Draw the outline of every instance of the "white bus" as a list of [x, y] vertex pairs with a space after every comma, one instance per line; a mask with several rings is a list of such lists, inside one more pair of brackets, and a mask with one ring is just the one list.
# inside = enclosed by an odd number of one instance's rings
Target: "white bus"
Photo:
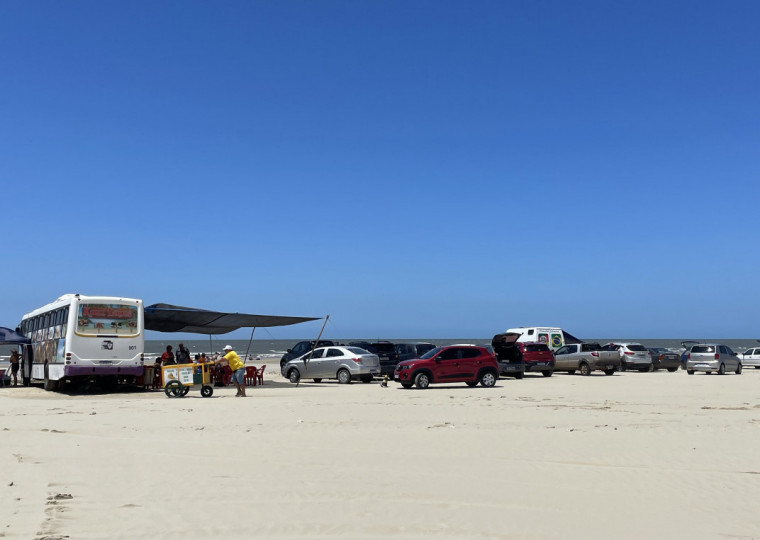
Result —
[[54, 390], [66, 380], [74, 382], [96, 377], [115, 382], [121, 379], [133, 380], [143, 375], [144, 347], [144, 313], [142, 300], [128, 298], [66, 294], [49, 304], [23, 315], [20, 327], [22, 334], [31, 339], [31, 346], [25, 347], [22, 375], [31, 382], [43, 382], [45, 390]]

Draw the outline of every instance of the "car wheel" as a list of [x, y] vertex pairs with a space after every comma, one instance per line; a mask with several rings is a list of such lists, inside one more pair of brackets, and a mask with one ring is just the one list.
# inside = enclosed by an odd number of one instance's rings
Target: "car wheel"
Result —
[[687, 374], [690, 375], [694, 375], [695, 371], [693, 370], [691, 370], [687, 369]]
[[720, 375], [724, 375], [725, 373], [725, 365], [722, 363], [721, 363], [718, 370], [718, 374]]
[[401, 383], [402, 388], [407, 389], [411, 389], [411, 388], [413, 385], [409, 383]]
[[627, 370], [627, 366], [625, 362], [621, 362], [620, 371], [625, 371]]
[[317, 383], [321, 383], [322, 379], [323, 378], [315, 378], [314, 377], [313, 382]]
[[651, 372], [655, 371], [655, 369], [653, 364], [650, 364], [647, 369], [646, 371]]
[[300, 374], [298, 370], [294, 368], [289, 371], [288, 375], [288, 379], [289, 379], [291, 383], [296, 384], [299, 382], [300, 378]]
[[351, 376], [350, 372], [346, 369], [342, 369], [338, 371], [337, 376], [338, 382], [341, 384], [349, 384], [351, 381]]
[[466, 381], [466, 384], [471, 387], [473, 387], [477, 386], [478, 382], [476, 381]]
[[585, 363], [581, 363], [579, 367], [579, 371], [580, 375], [585, 376], [589, 376], [591, 372], [590, 366], [587, 363], [583, 362]]
[[545, 370], [547, 371], [543, 371], [542, 374], [545, 377], [551, 377], [553, 373], [553, 370]]
[[517, 379], [523, 379], [524, 377], [524, 372], [521, 371], [514, 374], [514, 377]]
[[739, 363], [735, 372], [735, 374], [739, 375], [740, 374], [742, 373], [742, 365], [743, 364]]
[[368, 376], [362, 376], [360, 380], [361, 380], [362, 383], [371, 383], [373, 379], [374, 378], [370, 375]]
[[678, 368], [677, 367], [675, 368], [668, 368], [668, 372], [673, 372], [677, 371]]
[[572, 375], [577, 371], [575, 370], [570, 370], [569, 369], [568, 374]]
[[493, 387], [495, 384], [498, 377], [495, 372], [491, 371], [486, 371], [481, 374], [480, 379], [480, 384], [484, 387]]
[[614, 374], [616, 370], [613, 368], [611, 369], [605, 369], [604, 371], [605, 375], [612, 375]]
[[418, 389], [427, 389], [430, 383], [430, 378], [428, 374], [423, 372], [418, 374], [415, 378], [415, 384]]

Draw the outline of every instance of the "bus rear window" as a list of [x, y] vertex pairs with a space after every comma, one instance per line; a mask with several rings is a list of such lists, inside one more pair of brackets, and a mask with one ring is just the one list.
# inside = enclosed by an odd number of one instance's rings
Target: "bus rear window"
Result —
[[134, 335], [138, 334], [137, 321], [137, 306], [114, 304], [79, 304], [76, 331], [81, 334], [98, 336], [103, 334], [118, 335]]

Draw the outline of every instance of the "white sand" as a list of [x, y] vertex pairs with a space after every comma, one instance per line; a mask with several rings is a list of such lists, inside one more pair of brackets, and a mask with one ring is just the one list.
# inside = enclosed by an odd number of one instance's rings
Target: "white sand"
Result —
[[579, 376], [558, 374], [550, 378], [529, 375], [523, 380], [501, 379], [495, 389], [469, 388], [463, 384], [435, 386], [423, 391], [373, 384], [302, 383], [299, 388], [268, 372], [265, 386], [250, 389], [248, 399], [236, 399], [232, 388], [217, 389], [213, 398], [203, 399], [195, 389], [185, 398], [169, 399], [159, 392], [106, 395], [61, 395], [34, 388], [0, 389], [1, 440], [0, 537], [13, 539], [194, 538], [429, 538], [760, 538], [760, 370], [746, 370], [742, 376], [687, 376], [685, 372]]

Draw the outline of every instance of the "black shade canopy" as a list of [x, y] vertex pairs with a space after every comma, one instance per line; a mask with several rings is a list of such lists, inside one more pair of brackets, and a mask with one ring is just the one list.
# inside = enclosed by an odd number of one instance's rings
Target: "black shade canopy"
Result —
[[144, 308], [144, 317], [145, 329], [163, 332], [184, 332], [204, 334], [224, 334], [243, 327], [267, 327], [291, 325], [319, 319], [314, 317], [294, 317], [244, 314], [240, 313], [226, 313], [166, 304], [154, 304]]
[[28, 344], [32, 342], [27, 338], [11, 329], [3, 327], [0, 327], [0, 344]]

